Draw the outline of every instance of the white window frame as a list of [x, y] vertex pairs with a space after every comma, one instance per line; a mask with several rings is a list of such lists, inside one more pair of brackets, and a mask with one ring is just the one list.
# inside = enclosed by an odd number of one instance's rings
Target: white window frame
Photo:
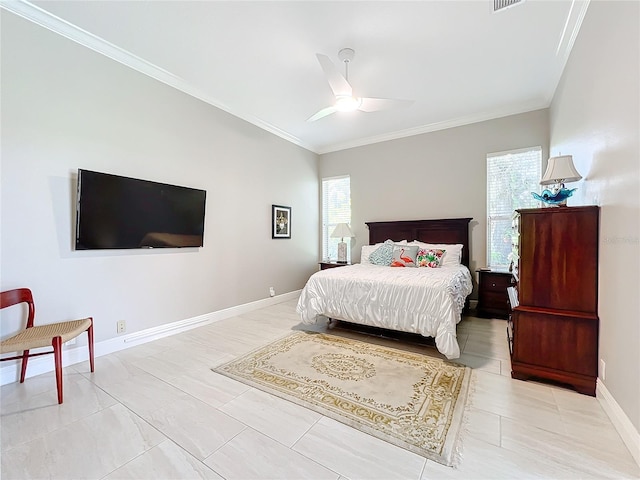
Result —
[[[351, 226], [351, 187], [349, 175], [336, 176], [322, 178], [321, 193], [321, 219], [322, 223], [321, 234], [321, 257], [323, 261], [332, 260], [337, 260], [337, 243], [341, 240], [329, 237], [338, 223], [347, 223]], [[348, 178], [349, 182], [348, 209], [342, 212], [329, 212], [328, 197], [328, 183], [334, 181], [343, 180]], [[347, 259], [351, 259], [351, 239], [344, 239], [347, 244]], [[335, 255], [331, 254], [335, 251]], [[328, 217], [333, 216], [333, 218]]]
[[[487, 215], [487, 266], [494, 268], [508, 269], [512, 258], [512, 240], [507, 247], [494, 250], [493, 240], [496, 235], [494, 229], [505, 230], [511, 226], [513, 213], [517, 209], [538, 207], [539, 203], [531, 196], [531, 192], [540, 193], [540, 181], [542, 169], [542, 146], [531, 147], [492, 153], [487, 154], [487, 183], [486, 187]], [[491, 172], [492, 168], [499, 168], [491, 161], [517, 161], [524, 153], [535, 152], [538, 158], [531, 161], [536, 163], [530, 172], [529, 182], [521, 189], [514, 189], [504, 192], [504, 196], [508, 195], [512, 199], [508, 208], [492, 211], [491, 203], [492, 193], [492, 179]], [[509, 255], [503, 255], [508, 247]]]

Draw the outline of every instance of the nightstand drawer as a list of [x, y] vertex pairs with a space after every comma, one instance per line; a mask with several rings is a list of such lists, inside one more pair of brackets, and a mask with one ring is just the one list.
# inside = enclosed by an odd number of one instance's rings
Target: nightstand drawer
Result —
[[508, 314], [510, 306], [506, 289], [502, 292], [494, 292], [490, 291], [480, 292], [478, 302], [482, 307], [483, 310], [488, 311], [497, 312], [501, 314], [501, 315]]
[[499, 292], [504, 293], [508, 287], [512, 285], [512, 276], [509, 274], [499, 274], [491, 272], [481, 272], [481, 280], [482, 290], [489, 292]]

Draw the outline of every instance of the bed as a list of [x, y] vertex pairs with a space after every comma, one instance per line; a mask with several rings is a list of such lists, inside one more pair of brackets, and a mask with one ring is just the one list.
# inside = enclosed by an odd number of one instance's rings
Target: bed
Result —
[[[460, 352], [456, 335], [456, 325], [461, 320], [462, 312], [472, 288], [471, 276], [469, 270], [469, 223], [472, 218], [409, 221], [367, 222], [369, 233], [369, 246], [363, 247], [361, 263], [345, 267], [322, 270], [312, 275], [302, 291], [296, 307], [303, 323], [311, 324], [324, 317], [352, 323], [417, 334], [434, 338], [437, 349], [449, 359], [459, 358]], [[417, 245], [423, 248], [424, 244], [439, 246], [453, 255], [438, 268], [423, 267], [413, 268], [397, 268], [369, 263], [366, 258], [391, 239], [395, 247]]]

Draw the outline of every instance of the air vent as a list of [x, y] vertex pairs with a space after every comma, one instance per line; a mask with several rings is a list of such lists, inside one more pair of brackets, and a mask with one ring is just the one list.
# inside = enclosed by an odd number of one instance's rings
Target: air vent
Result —
[[522, 2], [524, 0], [494, 0], [494, 12], [496, 12], [510, 7]]

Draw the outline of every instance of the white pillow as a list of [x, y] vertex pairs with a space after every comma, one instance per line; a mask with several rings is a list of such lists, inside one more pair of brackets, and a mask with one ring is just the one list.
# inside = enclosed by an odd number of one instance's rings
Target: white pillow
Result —
[[[363, 264], [370, 264], [369, 255], [385, 242], [381, 242], [374, 245], [363, 245], [361, 250], [361, 254], [360, 263]], [[394, 242], [395, 244], [404, 245], [408, 244], [407, 240], [403, 240], [398, 242]]]
[[416, 245], [421, 248], [428, 249], [441, 249], [446, 251], [442, 259], [442, 265], [458, 265], [461, 263], [463, 244], [430, 244], [422, 242], [416, 240], [408, 243], [411, 245]]
[[378, 244], [374, 245], [363, 245], [361, 250], [361, 254], [360, 263], [363, 264], [371, 264], [370, 260], [369, 259], [369, 255], [378, 248], [381, 244]]

